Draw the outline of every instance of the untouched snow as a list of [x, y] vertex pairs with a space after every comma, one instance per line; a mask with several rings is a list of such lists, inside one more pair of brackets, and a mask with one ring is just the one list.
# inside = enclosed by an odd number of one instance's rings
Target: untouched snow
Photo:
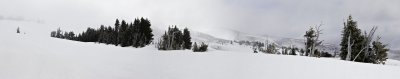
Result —
[[[198, 52], [194, 53], [189, 50], [159, 51], [152, 45], [142, 48], [123, 47], [94, 43], [85, 43], [49, 37], [51, 31], [34, 29], [39, 27], [21, 27], [22, 31], [29, 33], [24, 34], [16, 34], [16, 26], [11, 26], [1, 30], [0, 34], [2, 37], [0, 40], [0, 79], [398, 79], [400, 75], [400, 66], [391, 65], [377, 65], [373, 64], [349, 62], [331, 58], [318, 58], [297, 56], [275, 55], [260, 53], [252, 53], [250, 47], [235, 45], [225, 45], [211, 44], [209, 52]], [[399, 63], [395, 60], [390, 60], [389, 64], [392, 62]]]

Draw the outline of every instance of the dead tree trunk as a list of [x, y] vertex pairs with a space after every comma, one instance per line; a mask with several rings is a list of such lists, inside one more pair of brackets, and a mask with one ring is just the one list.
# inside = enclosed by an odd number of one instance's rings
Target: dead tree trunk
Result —
[[[347, 52], [346, 61], [350, 61], [351, 59], [351, 50], [352, 52], [351, 48], [353, 44], [349, 43], [351, 42], [351, 31], [348, 37], [348, 43], [346, 44], [348, 44], [347, 48]], [[353, 41], [353, 43], [354, 43], [354, 42]]]

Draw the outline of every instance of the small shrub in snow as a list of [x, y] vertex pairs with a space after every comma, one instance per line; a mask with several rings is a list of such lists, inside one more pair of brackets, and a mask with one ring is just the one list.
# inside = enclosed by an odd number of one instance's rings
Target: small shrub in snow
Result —
[[207, 51], [208, 45], [203, 43], [199, 46], [196, 44], [196, 41], [193, 46], [193, 52], [203, 52]]

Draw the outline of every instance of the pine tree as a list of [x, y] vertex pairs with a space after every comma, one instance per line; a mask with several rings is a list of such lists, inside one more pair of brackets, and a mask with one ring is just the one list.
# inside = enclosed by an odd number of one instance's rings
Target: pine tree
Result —
[[126, 30], [128, 26], [128, 24], [123, 20], [122, 19], [121, 25], [119, 29], [118, 34], [119, 43], [122, 47], [126, 47], [127, 45], [127, 39], [125, 33], [126, 35]]
[[379, 64], [385, 64], [386, 59], [388, 59], [387, 57], [387, 53], [389, 50], [389, 49], [385, 47], [388, 46], [383, 44], [379, 41], [380, 37], [378, 37], [377, 40], [372, 43], [373, 44], [373, 48], [375, 53], [375, 57], [370, 57], [373, 58], [374, 58], [374, 63]]
[[101, 43], [105, 43], [106, 35], [106, 31], [105, 33], [106, 27], [103, 26], [105, 25], [101, 25], [99, 31], [99, 35], [98, 42]]
[[[363, 43], [363, 39], [364, 39], [362, 35], [361, 36], [361, 31], [362, 30], [358, 29], [357, 22], [353, 20], [351, 16], [348, 16], [350, 17], [346, 20], [348, 21], [344, 23], [344, 30], [342, 32], [342, 40], [340, 44], [341, 47], [340, 52], [341, 50], [340, 56], [342, 60], [345, 60], [348, 52], [348, 43], [352, 44], [350, 45], [351, 51], [349, 53], [351, 54], [349, 59], [352, 60], [353, 60], [358, 53], [359, 52], [360, 52], [364, 44]], [[355, 61], [359, 62], [363, 62], [364, 57], [364, 53], [361, 53], [360, 56]], [[350, 36], [350, 41], [348, 41], [349, 39]]]
[[142, 35], [143, 44], [142, 42], [140, 46], [143, 47], [146, 45], [150, 44], [152, 42], [154, 34], [153, 36], [152, 31], [152, 30], [150, 26], [151, 26], [151, 24], [149, 20], [148, 19], [144, 19], [143, 16], [140, 20], [140, 24], [138, 25], [140, 25], [139, 29], [140, 27], [140, 32], [142, 32], [143, 36]]
[[190, 50], [192, 45], [190, 33], [188, 29], [189, 28], [185, 28], [183, 34], [183, 42], [184, 40], [183, 47], [185, 49], [189, 49]]
[[50, 36], [52, 37], [56, 37], [56, 31], [52, 31]]
[[18, 26], [17, 31], [17, 33], [20, 33], [20, 28]]
[[139, 36], [140, 38], [139, 34], [140, 35], [139, 33], [140, 29], [139, 28], [140, 24], [139, 26], [140, 20], [136, 18], [134, 21], [134, 22], [131, 28], [132, 29], [132, 33], [131, 38], [132, 36], [132, 41], [133, 47], [138, 47], [140, 46], [139, 42], [140, 40]]
[[192, 48], [193, 52], [198, 52], [199, 49], [196, 42], [195, 42], [193, 46], [193, 50]]
[[71, 31], [68, 33], [68, 37], [70, 37], [67, 39], [71, 40], [74, 40], [75, 38], [75, 33]]
[[114, 29], [112, 35], [112, 41], [115, 46], [117, 46], [119, 43], [118, 35], [119, 31], [119, 28], [120, 24], [118, 19], [117, 18], [115, 24]]
[[59, 27], [56, 32], [56, 36], [57, 38], [61, 38], [62, 34], [60, 33], [62, 32]]

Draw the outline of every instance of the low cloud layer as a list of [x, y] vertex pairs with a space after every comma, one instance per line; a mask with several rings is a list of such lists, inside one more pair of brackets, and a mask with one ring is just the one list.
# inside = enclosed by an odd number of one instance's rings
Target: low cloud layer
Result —
[[[5, 15], [0, 18], [7, 18], [5, 16], [20, 16], [26, 18], [41, 19], [45, 21], [49, 24], [65, 26], [76, 27], [98, 26], [101, 24], [112, 25], [115, 19], [125, 19], [129, 21], [137, 17], [148, 17], [151, 21], [153, 26], [163, 29], [171, 25], [177, 25], [183, 27], [187, 27], [204, 32], [220, 35], [224, 33], [218, 32], [219, 29], [229, 29], [236, 30], [252, 34], [267, 35], [295, 38], [301, 39], [308, 27], [323, 24], [324, 33], [322, 37], [326, 42], [337, 43], [340, 41], [340, 36], [344, 20], [351, 14], [354, 18], [359, 23], [359, 27], [363, 30], [369, 30], [374, 26], [378, 26], [377, 35], [381, 36], [383, 41], [390, 44], [391, 48], [400, 48], [400, 31], [396, 31], [400, 29], [400, 1], [398, 0], [310, 0], [221, 0], [95, 0], [39, 0], [13, 0], [9, 1], [0, 1], [0, 15]], [[18, 20], [18, 18], [13, 19]]]

